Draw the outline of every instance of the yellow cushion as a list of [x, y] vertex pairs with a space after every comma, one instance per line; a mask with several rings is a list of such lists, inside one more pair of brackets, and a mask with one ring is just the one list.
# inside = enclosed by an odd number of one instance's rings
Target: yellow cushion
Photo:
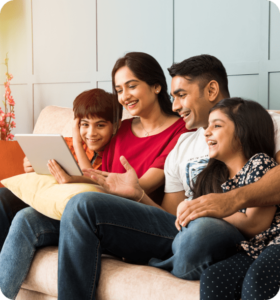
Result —
[[104, 192], [101, 187], [91, 184], [80, 183], [62, 184], [58, 184], [52, 175], [39, 175], [34, 172], [34, 173], [23, 174], [2, 180], [1, 183], [20, 199], [41, 213], [51, 218], [60, 220], [63, 212], [68, 201], [74, 196], [80, 193], [87, 192]]

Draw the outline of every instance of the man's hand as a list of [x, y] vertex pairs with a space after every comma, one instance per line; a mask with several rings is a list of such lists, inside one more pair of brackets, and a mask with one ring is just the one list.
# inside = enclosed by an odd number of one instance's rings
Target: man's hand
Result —
[[48, 168], [50, 172], [54, 177], [59, 184], [71, 183], [72, 181], [72, 177], [65, 172], [55, 160], [50, 160], [48, 163]]
[[24, 157], [23, 164], [24, 171], [27, 173], [34, 172], [34, 170], [31, 164], [27, 158], [28, 157]]
[[109, 173], [91, 169], [84, 169], [82, 170], [85, 176], [91, 177], [95, 181], [106, 190], [107, 193], [113, 194], [122, 197], [134, 200], [137, 200], [141, 198], [143, 191], [139, 184], [137, 175], [134, 169], [130, 165], [126, 159], [121, 155], [120, 160], [122, 164], [126, 170], [126, 173], [121, 174], [115, 173]]
[[236, 199], [235, 195], [229, 192], [227, 193], [209, 194], [190, 201], [184, 201], [178, 206], [177, 213], [177, 219], [175, 225], [179, 231], [181, 226], [186, 226], [191, 221], [201, 217], [213, 217], [222, 219], [223, 218], [231, 215], [241, 209], [240, 205]]
[[81, 119], [77, 118], [73, 120], [72, 127], [73, 144], [82, 144], [83, 141], [82, 140], [80, 133], [80, 120]]

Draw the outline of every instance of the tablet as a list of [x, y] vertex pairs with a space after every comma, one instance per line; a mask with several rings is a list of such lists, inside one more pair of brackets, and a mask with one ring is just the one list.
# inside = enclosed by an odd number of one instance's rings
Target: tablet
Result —
[[66, 143], [62, 135], [58, 134], [15, 134], [16, 139], [27, 157], [36, 173], [45, 175], [47, 174], [51, 174], [47, 166], [48, 161], [52, 159], [56, 160], [59, 164], [69, 175], [74, 176], [78, 176], [83, 175], [78, 165]]

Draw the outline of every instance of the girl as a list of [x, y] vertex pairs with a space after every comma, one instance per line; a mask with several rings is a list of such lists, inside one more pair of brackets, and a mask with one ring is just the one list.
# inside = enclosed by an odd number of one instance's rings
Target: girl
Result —
[[[274, 139], [274, 128], [272, 119], [265, 109], [257, 103], [252, 101], [246, 101], [240, 98], [223, 99], [210, 110], [208, 127], [205, 131], [205, 137], [209, 147], [209, 155], [210, 159], [207, 167], [198, 175], [193, 188], [193, 199], [209, 193], [227, 192], [231, 190], [254, 182], [260, 179], [264, 174], [277, 165], [273, 158], [275, 146]], [[262, 299], [270, 299], [278, 292], [279, 278], [280, 258], [276, 261], [270, 258], [270, 253], [277, 255], [280, 249], [280, 207], [270, 206], [272, 207], [262, 207], [246, 208], [224, 219], [236, 227], [245, 237], [243, 242], [238, 245], [237, 254], [208, 268], [201, 277], [201, 299]], [[179, 216], [182, 212], [179, 205], [178, 210]]]

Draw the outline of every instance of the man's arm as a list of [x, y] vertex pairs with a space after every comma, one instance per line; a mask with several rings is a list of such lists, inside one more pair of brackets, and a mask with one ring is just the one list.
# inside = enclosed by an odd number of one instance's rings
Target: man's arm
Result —
[[[180, 222], [187, 224], [191, 221], [200, 217], [209, 217], [224, 218], [229, 216], [243, 208], [253, 207], [270, 206], [280, 204], [280, 165], [267, 172], [259, 181], [243, 187], [232, 190], [230, 192], [218, 194], [210, 194], [202, 196], [194, 200], [188, 202], [186, 211], [180, 216]], [[280, 150], [276, 155], [276, 161], [280, 164]]]

